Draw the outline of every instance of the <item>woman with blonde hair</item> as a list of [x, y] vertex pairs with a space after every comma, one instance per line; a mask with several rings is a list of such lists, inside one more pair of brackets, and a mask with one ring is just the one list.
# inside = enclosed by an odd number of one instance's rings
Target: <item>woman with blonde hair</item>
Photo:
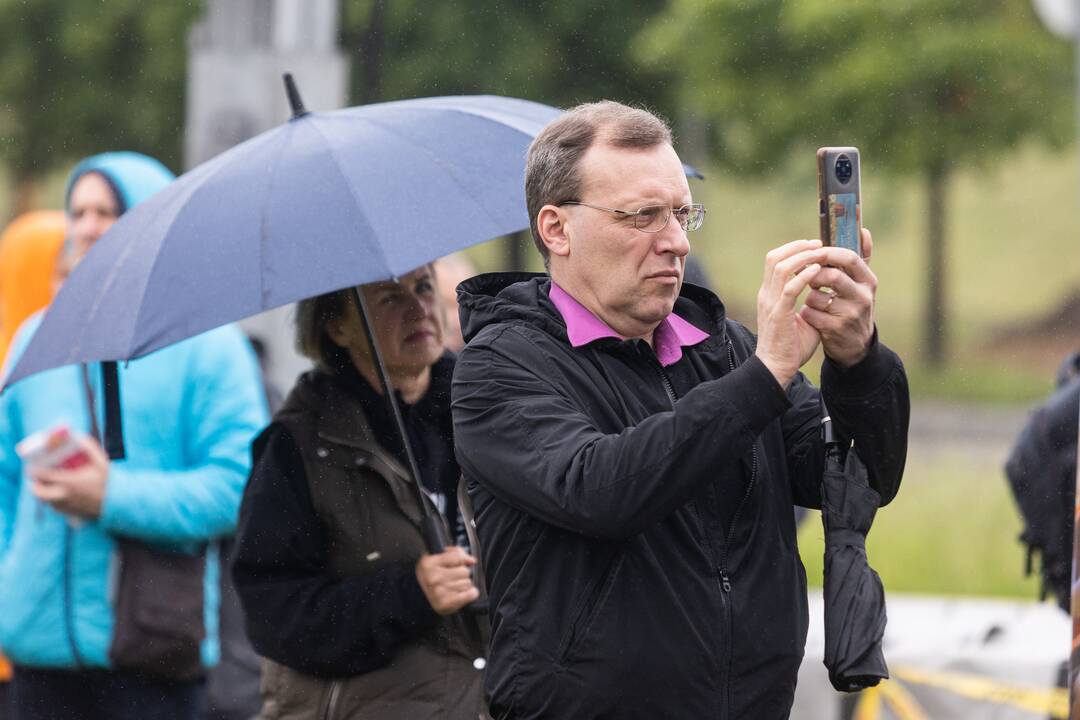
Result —
[[[316, 365], [300, 378], [271, 424], [254, 444], [254, 464], [241, 509], [232, 570], [252, 644], [264, 658], [262, 719], [334, 718], [475, 720], [479, 711], [481, 674], [471, 660], [482, 652], [457, 613], [479, 595], [469, 575], [474, 558], [457, 544], [436, 555], [426, 553], [421, 527], [422, 508], [385, 398], [351, 288], [303, 301], [297, 309], [297, 345]], [[450, 393], [454, 356], [444, 350], [442, 316], [433, 268], [425, 265], [394, 282], [373, 283], [359, 288], [370, 311], [372, 328], [400, 404], [410, 444], [416, 456], [424, 498], [444, 519], [446, 535], [464, 544], [465, 529], [457, 509], [456, 489], [460, 472], [453, 452]]]

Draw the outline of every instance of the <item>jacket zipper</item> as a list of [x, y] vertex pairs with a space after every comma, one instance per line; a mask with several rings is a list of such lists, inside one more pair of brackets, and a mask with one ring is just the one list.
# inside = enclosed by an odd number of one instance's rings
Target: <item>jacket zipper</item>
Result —
[[[728, 551], [733, 540], [738, 521], [749, 499], [757, 480], [759, 462], [755, 439], [751, 447], [752, 460], [751, 475], [741, 500], [732, 518], [722, 546], [719, 571], [719, 581], [728, 627], [728, 638], [733, 637], [733, 625], [734, 621], [730, 598], [732, 585], [727, 566]], [[731, 682], [733, 659], [733, 653], [729, 642], [727, 650], [726, 667], [728, 681], [724, 685], [723, 711], [722, 716], [728, 717], [731, 706]], [[729, 372], [733, 372], [736, 367], [733, 343], [729, 336], [727, 343]]]
[[[730, 531], [722, 551], [718, 581], [721, 591], [720, 600], [726, 625], [728, 642], [726, 644], [726, 675], [721, 683], [724, 690], [724, 697], [720, 717], [728, 717], [730, 705], [730, 682], [732, 667], [731, 637], [733, 639], [733, 619], [729, 595], [731, 588], [731, 584], [724, 568], [727, 547], [727, 543], [731, 536]], [[669, 377], [658, 362], [654, 362], [653, 366], [661, 381], [673, 409], [676, 403], [677, 398]], [[745, 495], [736, 513], [736, 518], [746, 500]], [[705, 529], [706, 536], [704, 540], [708, 546], [711, 542]]]
[[[725, 536], [721, 553], [718, 582], [721, 592], [721, 602], [723, 606], [729, 641], [733, 636], [733, 616], [730, 598], [732, 584], [727, 569], [727, 560], [728, 550], [733, 539], [738, 520], [748, 502], [757, 480], [759, 460], [755, 441], [751, 448], [752, 459], [751, 476]], [[730, 643], [727, 643], [726, 673], [723, 702], [721, 717], [728, 717], [731, 705], [731, 686], [730, 679], [732, 675], [733, 654]], [[677, 398], [670, 380], [657, 360], [653, 366], [659, 376], [673, 409]], [[733, 344], [729, 336], [727, 340], [727, 357], [730, 373], [735, 369], [735, 360]]]
[[334, 716], [340, 695], [341, 685], [341, 680], [334, 680], [331, 682], [326, 709], [323, 715], [323, 720], [329, 720]]
[[65, 633], [75, 666], [81, 669], [84, 664], [78, 650], [75, 638], [75, 627], [72, 573], [72, 557], [74, 553], [73, 543], [74, 541], [72, 528], [65, 520], [64, 549], [63, 596], [65, 627]]
[[728, 550], [734, 534], [738, 519], [750, 496], [756, 482], [758, 471], [758, 456], [755, 444], [752, 448], [752, 468], [751, 477], [748, 483], [743, 496], [737, 508], [727, 532], [721, 553], [720, 568], [722, 588], [726, 593], [731, 591], [730, 579], [727, 574], [727, 567], [726, 563]]
[[[751, 446], [752, 461], [751, 476], [743, 495], [729, 526], [721, 552], [720, 569], [721, 588], [726, 593], [730, 592], [732, 587], [726, 564], [729, 547], [733, 538], [737, 522], [751, 494], [756, 483], [759, 463], [756, 442]], [[732, 340], [728, 338], [727, 342], [729, 373], [735, 369], [735, 358]]]
[[662, 383], [672, 407], [674, 409], [677, 399], [674, 389], [669, 378], [658, 363], [655, 368], [662, 382]]

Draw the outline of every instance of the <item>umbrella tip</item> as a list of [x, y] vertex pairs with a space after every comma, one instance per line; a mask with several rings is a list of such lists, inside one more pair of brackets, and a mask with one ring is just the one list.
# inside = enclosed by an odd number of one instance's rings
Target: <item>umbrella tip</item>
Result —
[[291, 73], [286, 72], [283, 75], [287, 97], [292, 113], [292, 119], [296, 119], [309, 113], [304, 106], [295, 82]]

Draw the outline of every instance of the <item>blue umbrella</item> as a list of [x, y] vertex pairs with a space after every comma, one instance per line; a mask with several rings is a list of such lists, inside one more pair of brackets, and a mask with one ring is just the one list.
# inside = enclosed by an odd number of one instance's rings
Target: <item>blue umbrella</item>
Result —
[[379, 104], [325, 113], [297, 112], [293, 119], [202, 164], [126, 214], [100, 240], [63, 286], [29, 346], [7, 379], [7, 385], [33, 373], [75, 363], [136, 358], [202, 332], [298, 300], [345, 287], [396, 277], [443, 255], [528, 226], [522, 183], [525, 153], [534, 135], [561, 111], [536, 103], [499, 96], [431, 98]]
[[36, 372], [76, 363], [133, 359], [208, 330], [274, 308], [337, 289], [397, 277], [439, 257], [529, 226], [524, 194], [524, 159], [532, 138], [562, 111], [535, 102], [495, 96], [437, 97], [376, 104], [326, 113], [306, 112], [289, 77], [287, 81], [294, 118], [202, 164], [126, 214], [97, 242], [57, 295], [30, 344], [5, 381], [5, 386]]

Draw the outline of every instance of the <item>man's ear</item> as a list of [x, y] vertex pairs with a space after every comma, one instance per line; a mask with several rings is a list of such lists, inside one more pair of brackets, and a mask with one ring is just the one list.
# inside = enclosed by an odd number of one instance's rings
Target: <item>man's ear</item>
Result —
[[541, 238], [548, 250], [549, 254], [562, 257], [568, 256], [570, 252], [570, 243], [566, 225], [568, 218], [564, 210], [554, 205], [545, 205], [540, 210], [537, 217], [537, 227]]

